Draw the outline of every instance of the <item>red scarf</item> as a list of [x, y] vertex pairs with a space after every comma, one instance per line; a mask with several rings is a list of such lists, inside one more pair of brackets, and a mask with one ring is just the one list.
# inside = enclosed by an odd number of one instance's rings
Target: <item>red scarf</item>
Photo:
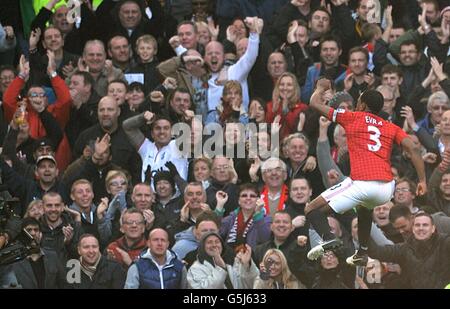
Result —
[[364, 45], [363, 48], [368, 49], [366, 50], [370, 53], [373, 53], [374, 51], [374, 45], [370, 43], [368, 43]]
[[[284, 210], [285, 206], [285, 202], [288, 198], [288, 188], [286, 184], [283, 184], [282, 188], [281, 189], [281, 194], [278, 205], [277, 210]], [[265, 185], [261, 194], [265, 204], [264, 207], [265, 211], [265, 215], [270, 215], [270, 209], [269, 205], [268, 194], [269, 194], [267, 185]]]
[[244, 238], [245, 238], [246, 235], [244, 235], [245, 230], [247, 226], [252, 219], [252, 216], [250, 216], [245, 222], [244, 216], [242, 210], [240, 210], [238, 214], [237, 221], [237, 239]]

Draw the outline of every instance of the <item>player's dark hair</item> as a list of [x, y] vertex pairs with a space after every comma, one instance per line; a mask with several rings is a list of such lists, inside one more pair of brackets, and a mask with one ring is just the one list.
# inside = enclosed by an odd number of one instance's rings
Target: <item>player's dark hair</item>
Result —
[[382, 110], [384, 103], [384, 99], [381, 93], [375, 90], [367, 90], [360, 96], [361, 102], [365, 103], [373, 114], [377, 114]]
[[389, 214], [389, 220], [392, 224], [399, 218], [403, 217], [408, 219], [411, 218], [412, 215], [410, 210], [407, 206], [401, 205], [395, 205], [390, 209]]

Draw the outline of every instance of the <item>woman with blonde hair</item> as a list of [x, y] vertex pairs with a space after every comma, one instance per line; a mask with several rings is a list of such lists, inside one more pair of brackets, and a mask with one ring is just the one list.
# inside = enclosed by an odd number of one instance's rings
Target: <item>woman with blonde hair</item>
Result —
[[287, 261], [284, 255], [281, 250], [275, 249], [269, 249], [266, 253], [260, 265], [260, 275], [256, 279], [253, 288], [256, 289], [305, 289], [306, 287], [300, 282], [296, 278], [291, 272], [288, 266]]
[[205, 190], [209, 187], [210, 183], [210, 177], [212, 166], [212, 160], [204, 156], [201, 157], [197, 158], [195, 158], [192, 164], [193, 168], [192, 171], [193, 177], [193, 181], [201, 182]]
[[44, 212], [43, 204], [42, 200], [38, 199], [34, 199], [36, 200], [31, 201], [28, 206], [25, 214], [24, 217], [25, 218], [31, 217], [36, 219], [39, 220], [43, 216]]
[[300, 88], [297, 79], [294, 74], [285, 71], [278, 79], [273, 90], [272, 101], [268, 102], [266, 109], [266, 122], [271, 123], [277, 122], [281, 125], [280, 134], [280, 140], [288, 135], [296, 132], [298, 122], [300, 113], [304, 112], [309, 107], [300, 101]]

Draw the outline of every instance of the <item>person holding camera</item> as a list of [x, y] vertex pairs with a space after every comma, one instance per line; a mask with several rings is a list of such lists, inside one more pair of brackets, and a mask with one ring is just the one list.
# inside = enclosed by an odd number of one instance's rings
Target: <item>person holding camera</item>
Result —
[[[65, 274], [63, 267], [54, 251], [49, 249], [41, 248], [40, 244], [42, 239], [42, 234], [40, 222], [34, 218], [29, 217], [24, 219], [21, 225], [22, 233], [19, 237], [19, 240], [27, 251], [26, 256], [20, 260], [4, 267], [0, 279], [0, 288], [13, 288], [36, 289], [50, 289], [61, 288], [64, 286]], [[3, 259], [0, 259], [0, 266], [3, 262]]]
[[286, 257], [284, 255], [281, 250], [275, 249], [269, 249], [264, 256], [263, 260], [260, 264], [260, 275], [256, 279], [253, 286], [254, 289], [306, 289], [306, 287], [299, 281], [296, 278], [291, 272], [287, 263]]

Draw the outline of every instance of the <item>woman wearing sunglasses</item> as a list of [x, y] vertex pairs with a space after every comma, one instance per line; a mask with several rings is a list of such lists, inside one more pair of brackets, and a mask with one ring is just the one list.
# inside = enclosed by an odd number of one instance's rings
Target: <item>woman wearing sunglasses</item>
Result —
[[[264, 213], [262, 210], [264, 203], [259, 196], [259, 192], [256, 186], [252, 184], [244, 184], [240, 186], [238, 202], [239, 206], [226, 217], [222, 221], [222, 225], [220, 230], [220, 234], [228, 245], [236, 249], [241, 248], [245, 243], [252, 247], [269, 240], [270, 236], [270, 217], [264, 217]], [[216, 195], [217, 201], [217, 205], [215, 211], [219, 216], [223, 216], [224, 210], [223, 206], [229, 198], [224, 191], [218, 191]]]

